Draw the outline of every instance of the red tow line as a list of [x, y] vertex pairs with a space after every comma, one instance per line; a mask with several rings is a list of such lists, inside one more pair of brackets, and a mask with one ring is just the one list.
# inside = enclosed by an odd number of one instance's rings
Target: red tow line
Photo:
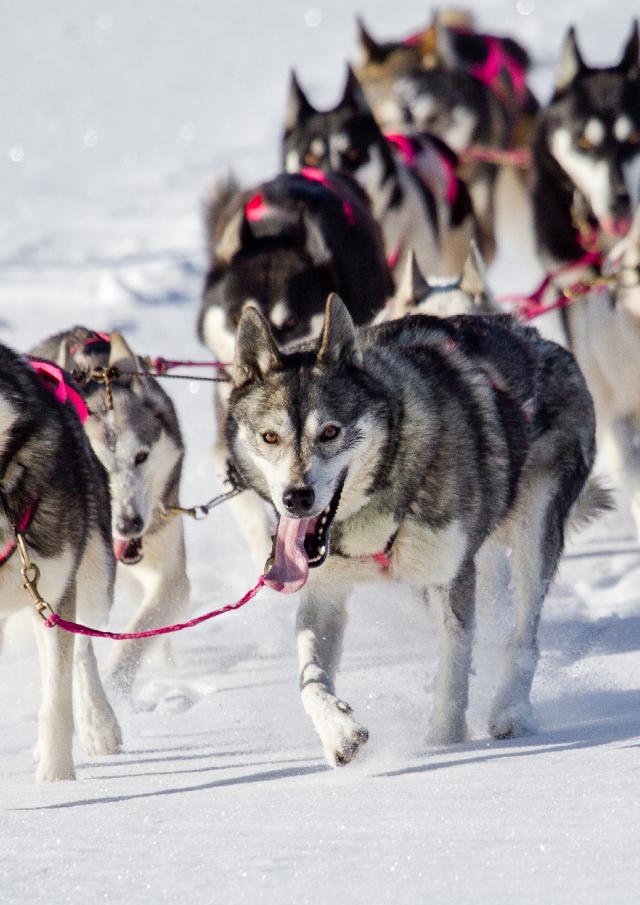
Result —
[[602, 254], [597, 251], [588, 251], [580, 258], [546, 275], [534, 292], [528, 295], [517, 294], [503, 296], [498, 299], [499, 304], [514, 305], [514, 313], [520, 318], [527, 322], [551, 311], [566, 307], [574, 301], [576, 295], [585, 295], [591, 287], [590, 283], [583, 281], [578, 281], [572, 284], [564, 290], [558, 289], [558, 294], [554, 301], [545, 304], [542, 300], [546, 292], [557, 276], [585, 266], [600, 266], [602, 262]]

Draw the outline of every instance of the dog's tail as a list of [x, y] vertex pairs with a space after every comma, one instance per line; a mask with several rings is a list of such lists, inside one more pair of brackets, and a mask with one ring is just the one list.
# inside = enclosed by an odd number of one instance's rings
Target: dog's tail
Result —
[[569, 514], [568, 525], [570, 530], [577, 531], [589, 524], [603, 513], [615, 509], [615, 502], [611, 489], [598, 478], [593, 476], [588, 479], [583, 490], [571, 509]]
[[221, 176], [216, 179], [209, 196], [204, 205], [204, 223], [208, 248], [212, 257], [218, 229], [224, 212], [234, 197], [238, 195], [240, 187], [234, 175], [230, 173], [225, 176]]

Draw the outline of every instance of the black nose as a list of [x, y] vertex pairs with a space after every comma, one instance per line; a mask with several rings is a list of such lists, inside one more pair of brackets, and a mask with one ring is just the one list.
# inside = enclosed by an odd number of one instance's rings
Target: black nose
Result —
[[615, 216], [620, 217], [628, 216], [631, 208], [631, 199], [625, 187], [619, 187], [615, 194], [613, 207]]
[[287, 488], [283, 494], [283, 503], [286, 509], [292, 514], [298, 516], [304, 516], [313, 506], [315, 499], [315, 494], [313, 488], [304, 486], [297, 488], [293, 487]]
[[143, 529], [144, 525], [143, 519], [138, 513], [130, 517], [123, 517], [119, 519], [116, 525], [117, 532], [124, 537], [134, 537], [140, 535]]

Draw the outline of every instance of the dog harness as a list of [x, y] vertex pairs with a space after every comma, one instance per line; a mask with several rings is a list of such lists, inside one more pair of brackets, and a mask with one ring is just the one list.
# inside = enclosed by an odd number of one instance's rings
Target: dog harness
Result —
[[[309, 167], [304, 167], [297, 175], [301, 176], [306, 180], [320, 184], [340, 199], [344, 216], [350, 226], [355, 225], [356, 219], [352, 204], [346, 198], [338, 185], [323, 171], [317, 168]], [[248, 222], [257, 222], [265, 218], [270, 212], [270, 208], [263, 192], [258, 192], [245, 203], [245, 216]]]

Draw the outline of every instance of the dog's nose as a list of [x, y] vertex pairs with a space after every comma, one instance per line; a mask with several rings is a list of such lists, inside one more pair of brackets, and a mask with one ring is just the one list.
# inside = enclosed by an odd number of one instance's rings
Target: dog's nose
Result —
[[130, 517], [121, 517], [116, 524], [116, 529], [119, 534], [124, 537], [132, 537], [139, 536], [143, 530], [144, 524], [142, 517], [138, 514], [136, 514]]
[[313, 489], [307, 486], [299, 487], [293, 487], [287, 488], [283, 494], [283, 503], [285, 507], [292, 515], [301, 517], [307, 514], [313, 505], [315, 500], [315, 494]]

